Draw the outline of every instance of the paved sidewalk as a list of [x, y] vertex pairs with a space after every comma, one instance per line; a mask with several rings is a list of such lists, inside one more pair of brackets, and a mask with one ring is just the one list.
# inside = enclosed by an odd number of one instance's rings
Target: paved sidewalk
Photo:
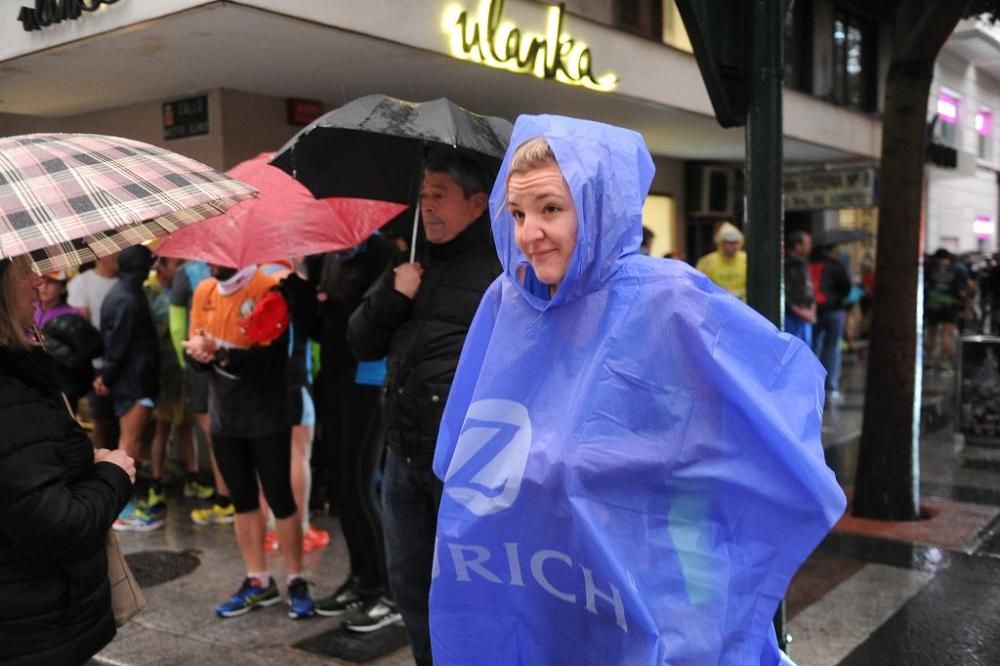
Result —
[[[886, 523], [845, 517], [800, 570], [787, 594], [791, 657], [801, 666], [954, 666], [1000, 664], [1000, 470], [1000, 448], [966, 446], [954, 438], [949, 427], [954, 377], [931, 373], [925, 379], [924, 411], [928, 428], [921, 444], [921, 492], [931, 519], [912, 523]], [[323, 657], [292, 646], [301, 641], [337, 629], [339, 619], [289, 620], [284, 604], [223, 621], [215, 616], [211, 608], [234, 591], [244, 575], [231, 527], [194, 527], [186, 516], [193, 503], [176, 498], [164, 531], [120, 535], [125, 553], [168, 558], [182, 575], [145, 588], [149, 605], [94, 661], [105, 664], [210, 664], [214, 666], [294, 663], [298, 666], [360, 663]], [[844, 378], [845, 404], [827, 409], [824, 421], [824, 443], [828, 461], [849, 493], [853, 482], [862, 415], [864, 364], [854, 355], [846, 356]], [[329, 593], [347, 577], [347, 553], [335, 518], [322, 516], [315, 523], [333, 534], [331, 547], [306, 555], [307, 573], [316, 597]], [[407, 648], [402, 648], [369, 663], [378, 666], [412, 664]], [[280, 552], [268, 557], [282, 591], [285, 572]]]

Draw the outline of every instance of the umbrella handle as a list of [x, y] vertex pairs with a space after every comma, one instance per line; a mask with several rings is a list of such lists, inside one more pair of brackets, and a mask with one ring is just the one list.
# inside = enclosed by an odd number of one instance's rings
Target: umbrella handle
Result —
[[417, 237], [419, 222], [420, 206], [418, 201], [413, 208], [415, 208], [410, 249], [410, 262], [412, 263], [415, 259]]

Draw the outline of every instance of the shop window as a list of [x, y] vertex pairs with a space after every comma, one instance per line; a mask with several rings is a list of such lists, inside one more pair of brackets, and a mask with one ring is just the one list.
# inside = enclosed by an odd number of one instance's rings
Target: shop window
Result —
[[811, 34], [812, 28], [811, 3], [800, 2], [794, 2], [792, 8], [786, 12], [784, 24], [784, 82], [786, 87], [811, 94], [812, 82], [812, 43]]
[[947, 92], [939, 92], [936, 108], [937, 120], [935, 131], [937, 142], [948, 147], [956, 148], [957, 127], [959, 115], [960, 101], [958, 97]]
[[662, 11], [663, 21], [662, 39], [663, 43], [688, 53], [693, 53], [693, 48], [691, 43], [675, 0], [663, 0], [663, 7]]
[[993, 130], [992, 113], [988, 108], [980, 108], [975, 119], [975, 126], [977, 137], [977, 155], [980, 160], [991, 161], [992, 157]]
[[668, 253], [675, 251], [674, 241], [675, 237], [675, 204], [673, 196], [650, 194], [644, 203], [642, 211], [643, 226], [653, 232], [653, 239], [649, 255], [656, 257], [661, 257]]
[[862, 111], [874, 111], [877, 85], [876, 76], [876, 42], [875, 29], [870, 22], [839, 10], [835, 15], [833, 36], [834, 46], [833, 52], [834, 82], [833, 97], [835, 103]]
[[615, 25], [620, 29], [645, 37], [658, 40], [662, 39], [663, 27], [663, 0], [619, 0], [615, 5]]

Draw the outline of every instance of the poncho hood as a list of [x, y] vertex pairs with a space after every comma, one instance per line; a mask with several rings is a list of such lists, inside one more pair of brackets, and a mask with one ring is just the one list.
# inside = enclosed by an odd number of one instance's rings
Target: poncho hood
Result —
[[[642, 207], [654, 174], [653, 162], [641, 135], [633, 131], [596, 122], [548, 115], [529, 116], [521, 115], [515, 123], [510, 144], [513, 149], [530, 139], [543, 135], [551, 147], [573, 197], [579, 223], [576, 247], [564, 279], [555, 295], [550, 300], [548, 287], [539, 282], [525, 256], [517, 246], [514, 236], [514, 221], [506, 206], [507, 182], [513, 150], [509, 150], [502, 164], [490, 198], [494, 240], [504, 271], [533, 307], [540, 310], [575, 300], [602, 287], [619, 268], [626, 256], [638, 253], [642, 237]], [[522, 284], [517, 275], [523, 265], [525, 278]]]

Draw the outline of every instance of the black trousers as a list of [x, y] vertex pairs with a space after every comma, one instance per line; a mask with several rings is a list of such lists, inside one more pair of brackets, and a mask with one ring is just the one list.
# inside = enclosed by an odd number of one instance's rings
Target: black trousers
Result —
[[323, 391], [324, 413], [324, 438], [328, 467], [328, 482], [335, 485], [336, 503], [350, 562], [350, 575], [361, 593], [374, 596], [385, 592], [385, 554], [381, 533], [379, 506], [372, 501], [373, 488], [381, 469], [381, 430], [378, 426], [378, 418], [381, 387], [351, 384], [327, 385]]

